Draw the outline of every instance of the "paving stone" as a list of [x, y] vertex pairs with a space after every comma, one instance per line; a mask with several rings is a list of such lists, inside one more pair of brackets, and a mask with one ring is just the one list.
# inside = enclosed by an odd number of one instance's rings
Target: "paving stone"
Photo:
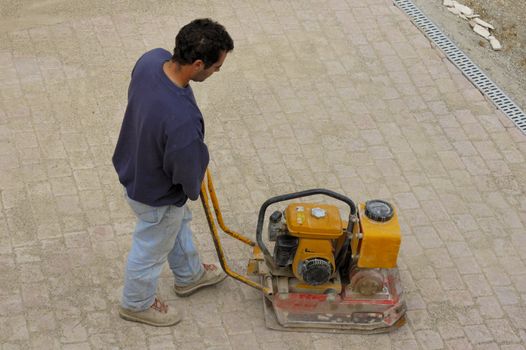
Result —
[[436, 279], [422, 279], [416, 282], [421, 292], [423, 297], [426, 302], [440, 302], [446, 300], [446, 295], [439, 283]]
[[412, 329], [417, 330], [430, 329], [433, 327], [433, 323], [431, 318], [429, 314], [426, 309], [423, 309], [419, 310], [409, 310], [407, 313], [410, 324]]
[[473, 346], [472, 346], [467, 338], [461, 338], [457, 339], [452, 339], [448, 340], [445, 342], [448, 349], [454, 350], [473, 349]]
[[32, 336], [31, 343], [31, 349], [37, 350], [38, 349], [57, 349], [61, 347], [61, 345], [55, 334], [43, 333], [45, 334], [36, 334]]
[[526, 292], [526, 275], [521, 274], [519, 275], [511, 276], [511, 278], [517, 291], [522, 293]]
[[452, 242], [447, 244], [447, 246], [449, 253], [454, 260], [458, 262], [457, 266], [461, 272], [463, 271], [467, 271], [470, 269], [476, 269], [478, 272], [478, 267], [476, 261], [470, 257], [472, 257], [472, 253], [467, 243], [463, 242]]
[[438, 269], [437, 274], [440, 281], [441, 285], [444, 289], [444, 290], [465, 289], [463, 283], [462, 278], [459, 274], [456, 269], [452, 268], [447, 269]]
[[0, 302], [0, 316], [5, 317], [22, 313], [23, 309], [23, 304], [21, 296], [18, 291], [15, 293], [9, 293], [3, 290], [0, 290], [2, 293], [2, 298]]
[[237, 350], [246, 349], [247, 347], [253, 349], [259, 349], [260, 347], [258, 343], [254, 334], [244, 334], [240, 335], [230, 335], [229, 337], [229, 341], [232, 348], [232, 349]]
[[[250, 320], [249, 316], [245, 314], [241, 316], [237, 313], [227, 313], [222, 315], [223, 322], [225, 322], [226, 329], [229, 334], [234, 334], [247, 333], [251, 332], [252, 328], [250, 326]], [[244, 320], [244, 322], [240, 322], [240, 320]]]
[[486, 324], [488, 328], [493, 335], [496, 342], [501, 343], [519, 343], [520, 340], [515, 333], [506, 319], [495, 319], [486, 321]]
[[438, 248], [442, 246], [442, 242], [440, 238], [433, 227], [425, 226], [415, 228], [415, 235], [423, 248]]
[[488, 241], [484, 239], [480, 239], [477, 243], [478, 247], [475, 249], [473, 249], [474, 254], [477, 261], [480, 266], [485, 268], [489, 267], [494, 266], [498, 263], [498, 258], [495, 253], [493, 249], [486, 248], [487, 245], [489, 245]]
[[464, 275], [463, 278], [466, 284], [472, 295], [477, 296], [482, 296], [491, 295], [492, 291], [484, 276], [480, 274], [475, 274], [473, 275]]
[[494, 339], [487, 327], [484, 325], [475, 325], [471, 326], [466, 326], [464, 329], [468, 338], [469, 339], [471, 343], [476, 344], [484, 343], [492, 341]]
[[447, 299], [453, 306], [462, 307], [472, 306], [474, 303], [471, 293], [468, 292], [470, 291], [464, 290], [453, 290], [447, 292]]
[[465, 336], [464, 332], [462, 328], [459, 323], [452, 320], [447, 320], [449, 321], [443, 321], [438, 323], [437, 327], [442, 338], [442, 339], [446, 340], [454, 338], [461, 338]]
[[401, 340], [403, 341], [399, 341], [393, 342], [393, 349], [401, 350], [404, 349], [404, 350], [421, 349], [421, 347], [417, 342], [416, 340]]
[[482, 318], [480, 313], [476, 308], [468, 307], [464, 307], [463, 309], [459, 309], [456, 313], [458, 319], [460, 323], [464, 326], [464, 330], [466, 329], [465, 326], [470, 325], [478, 325], [483, 323], [483, 318]]
[[21, 285], [22, 297], [25, 307], [30, 308], [40, 308], [44, 307], [49, 304], [50, 298], [49, 293], [47, 289], [45, 284], [41, 283], [24, 284], [25, 283]]
[[200, 342], [192, 342], [190, 343], [175, 343], [174, 349], [179, 349], [190, 350], [195, 349], [197, 350], [206, 349], [206, 346], [204, 345]]
[[444, 248], [440, 248], [436, 249], [429, 249], [424, 252], [429, 259], [434, 268], [438, 269], [442, 269], [451, 268], [455, 266], [452, 260], [449, 256], [448, 251]]
[[484, 318], [501, 318], [504, 314], [501, 307], [499, 301], [493, 296], [488, 297], [480, 297], [476, 299], [476, 302], [479, 307], [481, 314]]
[[507, 274], [506, 274], [504, 270], [496, 266], [495, 266], [483, 269], [485, 275], [489, 283], [493, 286], [507, 286], [511, 285], [511, 281]]
[[502, 306], [503, 305], [514, 305], [519, 303], [519, 298], [518, 294], [513, 287], [495, 287], [495, 292], [498, 299]]
[[416, 334], [418, 340], [422, 347], [426, 349], [442, 349], [444, 346], [443, 340], [437, 332], [430, 330], [423, 330], [421, 331], [417, 331]]
[[521, 350], [525, 349], [523, 345], [519, 344], [511, 344], [507, 345], [502, 345], [499, 347], [503, 350]]
[[74, 349], [85, 350], [91, 349], [91, 347], [90, 343], [86, 342], [81, 342], [83, 343], [68, 344], [64, 344], [62, 347], [63, 349], [74, 350]]
[[499, 347], [497, 343], [493, 342], [489, 343], [479, 344], [474, 345], [474, 349], [492, 350], [496, 350], [500, 348]]
[[14, 316], [0, 317], [0, 329], [1, 335], [3, 340], [9, 342], [15, 342], [27, 340], [29, 339], [29, 334], [27, 328], [26, 321], [22, 315]]
[[399, 195], [395, 195], [397, 205], [401, 208], [399, 209], [412, 209], [419, 208], [419, 206], [418, 202], [412, 193], [400, 193]]
[[80, 319], [64, 319], [66, 320], [61, 320], [61, 324], [62, 328], [61, 333], [61, 339], [60, 337], [62, 343], [77, 343], [82, 342], [87, 340], [87, 332]]

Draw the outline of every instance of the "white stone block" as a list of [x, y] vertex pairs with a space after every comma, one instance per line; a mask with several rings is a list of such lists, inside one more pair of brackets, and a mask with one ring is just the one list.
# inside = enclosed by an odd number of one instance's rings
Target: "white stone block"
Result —
[[480, 35], [481, 36], [487, 39], [490, 37], [490, 34], [487, 28], [481, 26], [477, 24], [475, 24], [474, 28], [473, 26], [473, 31]]
[[473, 20], [479, 25], [489, 29], [493, 30], [495, 29], [493, 25], [487, 22], [486, 22], [479, 18], [474, 18]]
[[455, 7], [448, 7], [447, 10], [448, 10], [454, 14], [456, 15], [460, 15], [460, 11]]
[[489, 38], [490, 44], [493, 50], [494, 50], [498, 51], [502, 49], [502, 46], [500, 42], [494, 36], [490, 36]]
[[474, 11], [470, 8], [467, 6], [457, 3], [455, 4], [455, 8], [459, 10], [460, 12], [461, 13], [467, 16], [470, 16], [474, 14]]

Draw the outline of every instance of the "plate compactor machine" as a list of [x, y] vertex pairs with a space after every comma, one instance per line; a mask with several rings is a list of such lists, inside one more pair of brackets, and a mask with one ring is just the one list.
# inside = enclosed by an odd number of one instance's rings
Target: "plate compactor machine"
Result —
[[[369, 333], [387, 332], [404, 324], [406, 307], [397, 267], [397, 260], [401, 239], [401, 234], [396, 211], [390, 203], [380, 200], [370, 200], [357, 206], [350, 198], [326, 189], [314, 189], [273, 197], [264, 202], [259, 211], [255, 242], [245, 236], [230, 230], [224, 223], [210, 173], [208, 170], [201, 189], [201, 198], [221, 266], [228, 275], [263, 292], [265, 319], [268, 328], [286, 331], [350, 332]], [[247, 275], [259, 276], [259, 282], [231, 270], [226, 261], [216, 225], [216, 221], [224, 232], [252, 247], [253, 255], [248, 264]], [[349, 207], [348, 221], [342, 220], [339, 208], [335, 205], [307, 203], [302, 198], [315, 195], [323, 195], [344, 203]], [[285, 201], [291, 203], [283, 210], [277, 210], [270, 214], [266, 231], [266, 241], [273, 245], [272, 253], [264, 242], [263, 233], [267, 210], [271, 205]], [[209, 205], [210, 199], [214, 208], [215, 218]]]

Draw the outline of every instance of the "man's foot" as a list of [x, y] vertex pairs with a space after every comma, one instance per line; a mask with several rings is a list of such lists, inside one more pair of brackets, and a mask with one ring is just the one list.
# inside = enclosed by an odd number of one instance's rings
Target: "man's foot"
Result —
[[179, 323], [182, 319], [182, 313], [174, 308], [169, 308], [168, 305], [157, 298], [155, 300], [151, 307], [143, 311], [135, 311], [123, 308], [122, 306], [119, 306], [119, 316], [125, 320], [137, 322], [159, 327], [171, 326]]
[[190, 295], [199, 289], [208, 286], [214, 285], [220, 282], [225, 279], [227, 275], [220, 268], [213, 264], [203, 264], [204, 270], [204, 274], [199, 280], [194, 283], [189, 285], [181, 286], [174, 284], [174, 289], [176, 294], [181, 297], [189, 296]]

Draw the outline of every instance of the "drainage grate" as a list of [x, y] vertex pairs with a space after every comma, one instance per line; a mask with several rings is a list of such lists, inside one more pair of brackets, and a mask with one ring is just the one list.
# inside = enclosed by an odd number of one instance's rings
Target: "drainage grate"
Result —
[[393, 0], [394, 4], [405, 12], [413, 21], [417, 27], [441, 49], [452, 63], [483, 93], [510, 119], [514, 122], [517, 127], [526, 135], [526, 115], [489, 77], [462, 52], [448, 37], [444, 35], [436, 25], [428, 19], [424, 13], [420, 10], [409, 0]]

